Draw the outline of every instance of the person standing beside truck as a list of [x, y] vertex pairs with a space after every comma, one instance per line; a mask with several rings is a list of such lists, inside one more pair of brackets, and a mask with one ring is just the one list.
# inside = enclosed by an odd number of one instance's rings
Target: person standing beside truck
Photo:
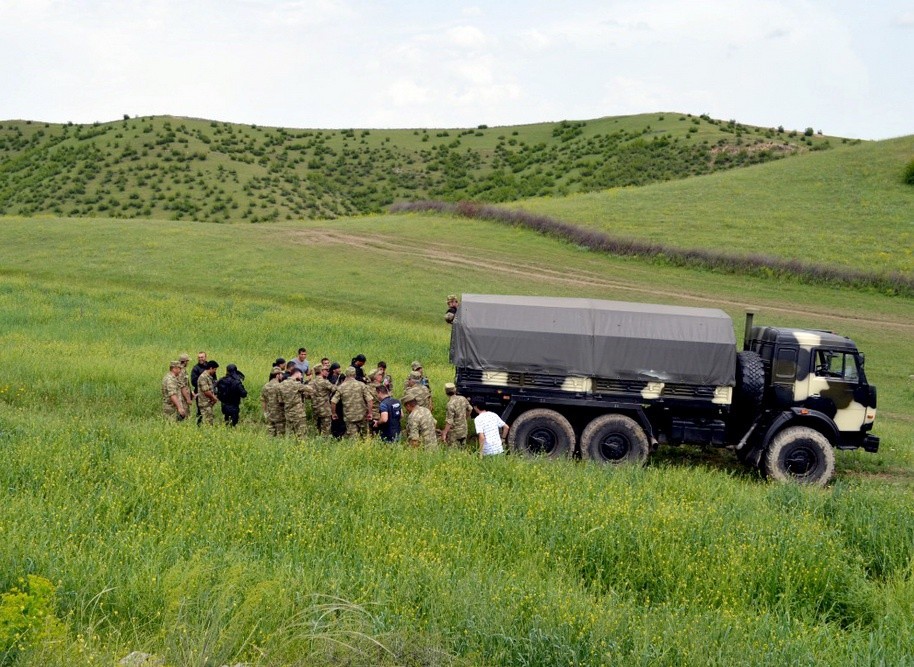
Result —
[[509, 426], [497, 414], [487, 411], [484, 399], [478, 397], [473, 399], [472, 405], [477, 415], [474, 419], [475, 428], [478, 435], [480, 457], [503, 454], [504, 450], [502, 442], [507, 437]]

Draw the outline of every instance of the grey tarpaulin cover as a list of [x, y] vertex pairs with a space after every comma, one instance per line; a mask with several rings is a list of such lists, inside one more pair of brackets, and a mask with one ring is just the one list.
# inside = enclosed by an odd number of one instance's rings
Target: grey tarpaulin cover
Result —
[[575, 298], [537, 297], [464, 294], [452, 330], [450, 361], [457, 367], [492, 370], [723, 386], [733, 386], [735, 382], [735, 335], [730, 317], [722, 310]]

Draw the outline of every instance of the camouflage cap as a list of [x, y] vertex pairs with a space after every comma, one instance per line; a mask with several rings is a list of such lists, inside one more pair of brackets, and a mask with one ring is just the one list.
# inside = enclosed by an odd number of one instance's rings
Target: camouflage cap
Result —
[[352, 366], [348, 366], [345, 371], [345, 375], [348, 377], [354, 377], [356, 374], [356, 369]]
[[458, 300], [458, 298], [456, 294], [449, 294], [447, 297], [447, 301], [453, 301]]
[[169, 368], [170, 369], [171, 369], [182, 366], [180, 365], [182, 364], [178, 361], [174, 360], [175, 361], [170, 361]]
[[411, 365], [412, 370], [415, 371], [423, 368], [421, 362], [417, 361], [413, 361]]
[[422, 376], [421, 373], [417, 372], [418, 371], [414, 371], [409, 374], [408, 379], [411, 380], [417, 381], [421, 380]]
[[445, 391], [456, 391], [456, 387], [454, 383], [453, 383], [447, 382], [449, 383], [445, 383], [444, 387]]
[[283, 371], [280, 367], [276, 366], [274, 366], [271, 370], [271, 375], [275, 375], [283, 372]]
[[186, 362], [190, 360], [190, 356], [186, 353], [182, 353], [179, 357], [178, 361], [181, 362]]
[[405, 405], [411, 403], [417, 403], [417, 393], [414, 391], [406, 391], [401, 399], [401, 403]]

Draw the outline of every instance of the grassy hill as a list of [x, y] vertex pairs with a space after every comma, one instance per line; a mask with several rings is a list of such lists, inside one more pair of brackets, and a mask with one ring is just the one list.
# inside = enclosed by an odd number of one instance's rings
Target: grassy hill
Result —
[[[769, 278], [726, 275], [605, 256], [522, 229], [442, 216], [390, 215], [328, 221], [225, 226], [176, 221], [0, 217], [0, 448], [0, 613], [0, 662], [22, 665], [112, 664], [134, 649], [164, 656], [170, 665], [276, 664], [355, 665], [649, 664], [658, 665], [908, 664], [914, 632], [914, 420], [912, 301]], [[570, 295], [723, 307], [739, 322], [745, 305], [757, 306], [759, 322], [833, 329], [854, 338], [867, 354], [867, 374], [879, 388], [881, 453], [838, 452], [838, 480], [826, 490], [769, 485], [741, 469], [730, 454], [687, 447], [662, 450], [647, 469], [614, 470], [570, 462], [533, 462], [512, 457], [484, 462], [460, 452], [425, 453], [314, 439], [301, 443], [271, 441], [250, 398], [237, 431], [161, 424], [159, 386], [168, 359], [203, 348], [222, 363], [238, 363], [255, 394], [275, 357], [305, 344], [313, 356], [346, 360], [358, 352], [387, 360], [399, 388], [413, 359], [421, 358], [433, 382], [440, 421], [444, 382], [450, 379], [443, 297], [450, 291]]]
[[236, 125], [213, 121], [167, 117], [138, 118], [93, 125], [61, 125], [23, 121], [0, 121], [0, 214], [171, 219], [257, 222], [307, 218], [318, 219], [379, 211], [395, 201], [428, 198], [498, 202], [543, 195], [557, 195], [686, 178], [846, 144], [846, 140], [673, 113], [662, 113], [603, 119], [494, 128], [391, 130], [303, 130]]
[[902, 183], [902, 171], [914, 154], [914, 135], [901, 138], [805, 155], [802, 159], [784, 160], [755, 167], [637, 188], [620, 188], [559, 198], [527, 199], [519, 207], [624, 237], [660, 242], [676, 246], [715, 249], [741, 254], [762, 253], [872, 271], [893, 271], [914, 275], [914, 187]]

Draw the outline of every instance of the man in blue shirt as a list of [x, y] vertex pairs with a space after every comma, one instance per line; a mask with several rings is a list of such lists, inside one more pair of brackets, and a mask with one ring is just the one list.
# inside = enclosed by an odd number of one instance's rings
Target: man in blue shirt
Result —
[[381, 439], [386, 442], [394, 442], [399, 438], [401, 427], [402, 406], [399, 400], [390, 396], [389, 390], [383, 385], [379, 385], [377, 391], [380, 402], [379, 408], [380, 418], [375, 423], [375, 427], [379, 434]]

